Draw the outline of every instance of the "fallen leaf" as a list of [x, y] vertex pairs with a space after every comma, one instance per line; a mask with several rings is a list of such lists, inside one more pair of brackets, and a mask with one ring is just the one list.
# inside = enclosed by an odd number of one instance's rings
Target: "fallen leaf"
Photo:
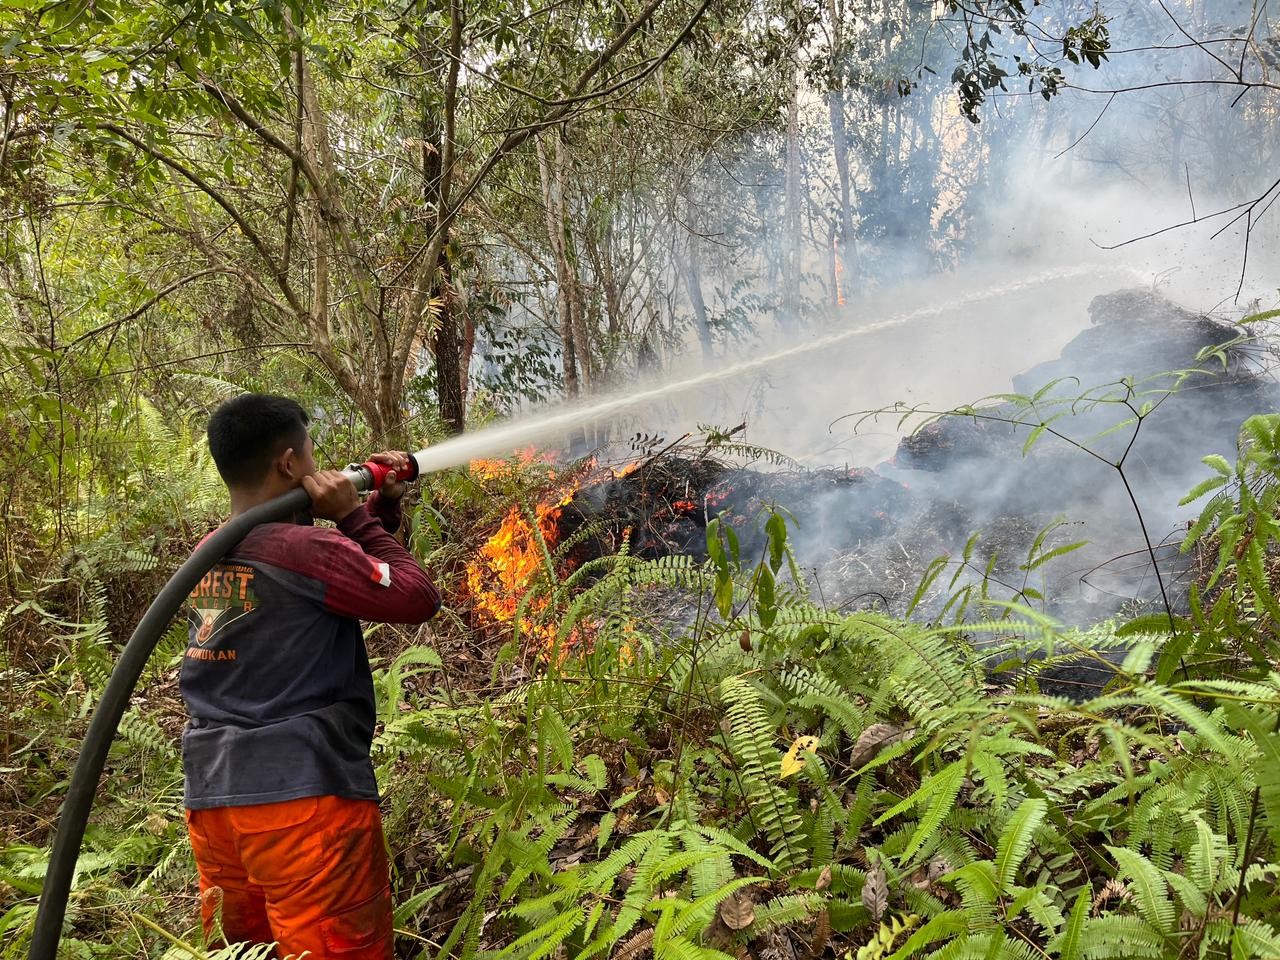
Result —
[[646, 928], [625, 941], [614, 954], [613, 960], [632, 960], [651, 950], [654, 936], [654, 928]]
[[928, 863], [928, 871], [927, 875], [929, 883], [933, 884], [952, 871], [952, 866], [947, 860], [941, 857], [935, 857]]
[[822, 869], [815, 883], [815, 890], [820, 891], [829, 887], [832, 881], [832, 870], [830, 865], [826, 865]]
[[850, 761], [853, 767], [858, 768], [871, 761], [882, 750], [915, 735], [915, 728], [903, 728], [895, 724], [881, 723], [870, 726], [860, 734], [854, 746]]
[[872, 915], [873, 920], [879, 921], [886, 911], [888, 904], [888, 894], [887, 880], [884, 870], [878, 863], [868, 869], [862, 891], [861, 900], [864, 905]]
[[754, 906], [751, 900], [739, 892], [735, 892], [722, 902], [719, 908], [719, 915], [721, 919], [728, 928], [736, 931], [744, 929], [755, 921]]
[[803, 735], [796, 738], [782, 759], [779, 779], [784, 779], [800, 771], [809, 758], [800, 756], [802, 752], [813, 753], [820, 744], [820, 738], [813, 736]]
[[828, 910], [822, 910], [818, 915], [812, 940], [810, 944], [809, 958], [817, 958], [822, 956], [830, 940], [832, 929]]

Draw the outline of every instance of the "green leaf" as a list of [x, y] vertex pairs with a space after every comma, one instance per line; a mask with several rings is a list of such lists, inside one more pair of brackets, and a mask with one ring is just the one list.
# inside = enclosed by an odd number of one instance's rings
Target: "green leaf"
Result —
[[1058, 547], [1034, 558], [1028, 564], [1022, 565], [1019, 569], [1030, 572], [1053, 559], [1075, 551], [1087, 545], [1090, 541], [1080, 541]]
[[1190, 624], [1181, 618], [1174, 617], [1172, 623], [1170, 617], [1167, 613], [1162, 612], [1142, 615], [1131, 620], [1122, 625], [1115, 630], [1115, 636], [1119, 638], [1140, 635], [1147, 635], [1166, 636], [1173, 632], [1177, 627], [1189, 628]]
[[1234, 472], [1228, 461], [1220, 455], [1212, 454], [1202, 458], [1202, 462], [1216, 471], [1217, 473], [1226, 478], [1232, 477]]
[[766, 523], [765, 528], [769, 538], [769, 565], [773, 572], [777, 573], [781, 565], [784, 556], [787, 537], [785, 521], [779, 513], [773, 512]]
[[728, 621], [732, 614], [734, 587], [733, 580], [726, 572], [718, 575], [714, 592], [714, 599], [718, 612], [723, 620]]
[[771, 628], [776, 619], [778, 612], [776, 604], [774, 575], [768, 565], [762, 564], [759, 568], [756, 595], [756, 604], [757, 616], [762, 627], [766, 629]]
[[1056, 951], [1060, 960], [1081, 960], [1081, 939], [1092, 901], [1091, 890], [1087, 885], [1077, 897], [1067, 924], [1055, 940], [1050, 943], [1049, 948], [1050, 953]]
[[720, 520], [717, 516], [708, 522], [705, 529], [707, 555], [715, 565], [721, 566], [724, 556], [724, 549], [719, 535], [720, 525]]
[[1269, 833], [1274, 846], [1280, 849], [1280, 732], [1275, 731], [1275, 708], [1265, 722], [1251, 711], [1233, 703], [1226, 709], [1232, 725], [1246, 731], [1260, 753], [1259, 758], [1252, 764], [1262, 808], [1262, 821]]
[[1023, 801], [1007, 823], [998, 843], [995, 863], [997, 879], [1002, 892], [1008, 889], [1029, 851], [1034, 832], [1044, 820], [1047, 808], [1045, 800], [1029, 798]]
[[1127, 878], [1129, 887], [1139, 912], [1152, 926], [1165, 935], [1172, 934], [1176, 917], [1175, 907], [1169, 896], [1167, 884], [1161, 872], [1144, 856], [1130, 849], [1108, 845], [1106, 848], [1116, 860], [1121, 874]]
[[1179, 506], [1185, 506], [1197, 500], [1208, 492], [1225, 486], [1229, 481], [1230, 477], [1216, 476], [1205, 479], [1197, 484], [1185, 495], [1179, 501]]

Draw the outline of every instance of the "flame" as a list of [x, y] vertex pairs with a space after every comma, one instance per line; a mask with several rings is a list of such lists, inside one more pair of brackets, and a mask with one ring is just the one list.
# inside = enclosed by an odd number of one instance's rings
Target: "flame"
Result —
[[[538, 595], [522, 604], [558, 546], [562, 513], [583, 485], [629, 476], [642, 466], [639, 460], [616, 468], [599, 464], [593, 457], [571, 470], [546, 469], [548, 481], [532, 516], [518, 505], [508, 508], [496, 530], [464, 565], [466, 591], [479, 624], [508, 630], [516, 626], [522, 634], [532, 639], [532, 646], [545, 658], [557, 641], [557, 624], [545, 622], [550, 600]], [[509, 479], [518, 474], [527, 479], [538, 477], [552, 458], [530, 446], [505, 460], [476, 459], [470, 462], [471, 475], [480, 482]], [[562, 655], [592, 637], [595, 631], [591, 623], [577, 626], [562, 643]], [[700, 507], [691, 501], [684, 501], [691, 511]], [[536, 471], [519, 472], [526, 467], [539, 467]], [[628, 643], [622, 657], [631, 656]]]
[[563, 504], [538, 504], [534, 511], [537, 533], [526, 515], [516, 506], [511, 507], [496, 531], [465, 565], [467, 587], [475, 609], [483, 620], [509, 626], [517, 621], [521, 631], [535, 637], [549, 647], [557, 635], [554, 626], [538, 622], [540, 614], [547, 608], [546, 597], [535, 597], [520, 611], [520, 604], [558, 540], [558, 524]]
[[469, 470], [474, 478], [483, 481], [505, 478], [513, 472], [513, 466], [508, 460], [476, 459], [469, 462]]
[[[576, 470], [559, 474], [553, 469], [545, 470], [551, 488], [533, 509], [532, 516], [518, 505], [508, 508], [496, 530], [464, 565], [465, 589], [480, 626], [515, 627], [533, 640], [533, 646], [548, 652], [556, 642], [557, 626], [544, 621], [549, 602], [545, 596], [534, 596], [521, 606], [559, 544], [559, 523], [564, 509], [572, 500], [582, 483], [586, 472], [596, 469], [593, 460]], [[542, 475], [542, 469], [552, 458], [530, 446], [506, 460], [473, 460], [470, 466], [473, 477], [482, 481], [509, 479], [528, 466], [540, 469], [522, 474], [529, 479]], [[564, 643], [566, 650], [581, 639], [576, 629]]]
[[[485, 481], [510, 478], [522, 468], [552, 463], [556, 456], [552, 453], [538, 450], [534, 445], [517, 451], [508, 459], [486, 459], [480, 458], [469, 461], [469, 469], [474, 479]], [[555, 479], [555, 472], [550, 470], [546, 472], [549, 479]]]

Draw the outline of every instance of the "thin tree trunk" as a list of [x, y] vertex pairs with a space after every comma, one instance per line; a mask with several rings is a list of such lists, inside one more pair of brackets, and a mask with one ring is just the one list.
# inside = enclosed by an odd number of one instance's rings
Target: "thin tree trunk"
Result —
[[[845, 100], [843, 82], [833, 82], [827, 98], [832, 134], [833, 152], [838, 176], [839, 194], [839, 224], [832, 254], [841, 275], [833, 284], [833, 296], [838, 307], [843, 301], [842, 290], [858, 276], [859, 268], [852, 213], [851, 182], [848, 158], [849, 152], [845, 118]], [[843, 12], [838, 0], [828, 0], [828, 14], [831, 24], [833, 71], [840, 77], [840, 61], [843, 56]]]
[[447, 254], [447, 247], [442, 249], [437, 273], [439, 297], [442, 303], [442, 313], [435, 341], [435, 351], [438, 405], [441, 418], [450, 433], [461, 434], [465, 427], [465, 405], [463, 383], [466, 372], [462, 365], [462, 344], [454, 311], [454, 298], [450, 289], [452, 281], [452, 267]]
[[699, 232], [702, 228], [702, 222], [695, 199], [692, 177], [685, 186], [688, 229], [688, 254], [685, 281], [695, 319], [696, 327], [701, 347], [704, 366], [712, 361], [712, 340], [701, 282], [701, 237]]
[[801, 209], [800, 154], [798, 117], [798, 73], [792, 65], [790, 80], [790, 91], [787, 115], [784, 223], [783, 240], [783, 311], [781, 322], [785, 328], [794, 327], [798, 322], [798, 317], [801, 252]]
[[540, 175], [549, 246], [556, 269], [556, 311], [561, 340], [562, 372], [566, 397], [575, 400], [580, 393], [569, 293], [568, 266], [564, 252], [563, 233], [563, 220], [557, 218], [558, 205], [554, 194], [552, 178], [542, 138], [538, 138], [535, 143]]
[[595, 371], [592, 363], [590, 330], [587, 324], [582, 296], [582, 288], [576, 265], [576, 259], [570, 256], [570, 246], [573, 242], [569, 225], [566, 202], [565, 175], [567, 163], [567, 147], [561, 135], [557, 138], [554, 169], [556, 185], [557, 217], [561, 230], [562, 250], [568, 282], [568, 294], [569, 316], [573, 331], [573, 342], [581, 386], [584, 393], [589, 394], [594, 390]]

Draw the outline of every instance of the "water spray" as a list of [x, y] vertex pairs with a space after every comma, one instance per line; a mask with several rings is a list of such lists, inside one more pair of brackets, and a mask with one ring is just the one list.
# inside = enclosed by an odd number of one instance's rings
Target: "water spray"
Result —
[[608, 397], [589, 405], [577, 406], [451, 439], [414, 455], [420, 471], [425, 474], [464, 465], [474, 459], [506, 455], [516, 449], [549, 441], [557, 442], [577, 428], [594, 420], [626, 412], [654, 401], [666, 399], [769, 368], [778, 363], [806, 356], [846, 341], [933, 318], [980, 303], [1021, 293], [1054, 282], [1111, 273], [1149, 282], [1149, 276], [1127, 268], [1090, 266], [1049, 271], [1029, 278], [952, 299], [943, 304], [908, 311], [791, 346], [772, 353], [731, 364], [683, 379]]
[[[225, 557], [259, 524], [283, 521], [304, 510], [311, 504], [306, 490], [300, 487], [240, 514], [209, 536], [168, 580], [126, 643], [91, 718], [64, 800], [39, 903], [28, 960], [54, 960], [85, 828], [110, 747], [139, 678], [153, 651], [190, 592], [216, 563]], [[1101, 272], [1135, 272], [1091, 266], [1058, 270], [859, 326], [681, 380], [611, 397], [587, 406], [576, 407], [459, 437], [411, 454], [412, 475], [397, 477], [405, 481], [552, 439], [557, 441], [583, 424], [756, 371], [856, 338], [937, 316], [978, 303], [1019, 293], [1055, 281], [1096, 275]], [[343, 471], [360, 493], [380, 488], [390, 468], [370, 461]]]

